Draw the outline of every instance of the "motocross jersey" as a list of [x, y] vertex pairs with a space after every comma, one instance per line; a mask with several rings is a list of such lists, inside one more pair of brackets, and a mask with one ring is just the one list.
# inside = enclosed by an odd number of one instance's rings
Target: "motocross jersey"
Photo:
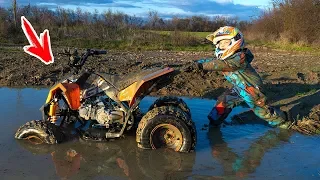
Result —
[[203, 64], [202, 65], [204, 70], [217, 71], [222, 71], [226, 79], [230, 82], [236, 87], [238, 87], [244, 90], [245, 88], [249, 86], [257, 88], [261, 88], [262, 82], [262, 80], [250, 63], [251, 63], [254, 57], [250, 50], [245, 48], [245, 49], [241, 51], [236, 53], [228, 58], [224, 60], [214, 59], [215, 58], [203, 59], [196, 62]]

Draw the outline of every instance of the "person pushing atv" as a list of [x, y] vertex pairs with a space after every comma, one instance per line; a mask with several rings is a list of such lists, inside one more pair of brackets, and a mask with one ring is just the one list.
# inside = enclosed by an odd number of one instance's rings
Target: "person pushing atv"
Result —
[[216, 58], [203, 59], [196, 61], [189, 65], [184, 69], [186, 72], [203, 70], [214, 71], [220, 71], [229, 82], [234, 86], [219, 96], [215, 105], [212, 109], [208, 116], [211, 126], [219, 126], [227, 117], [235, 106], [244, 101], [253, 111], [258, 117], [264, 119], [272, 126], [279, 126], [287, 129], [292, 123], [289, 119], [287, 113], [266, 104], [266, 97], [263, 92], [262, 85], [262, 79], [251, 65], [254, 56], [248, 48], [245, 48], [245, 43], [243, 35], [238, 28], [228, 26], [221, 27], [213, 33], [208, 35], [206, 38], [216, 46], [215, 53]]

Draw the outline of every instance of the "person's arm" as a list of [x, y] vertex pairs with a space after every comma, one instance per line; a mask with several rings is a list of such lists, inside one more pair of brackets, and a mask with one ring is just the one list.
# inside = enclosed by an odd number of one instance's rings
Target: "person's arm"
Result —
[[240, 69], [244, 69], [247, 65], [247, 63], [246, 58], [250, 58], [253, 59], [253, 55], [250, 53], [241, 52], [228, 59], [224, 60], [218, 60], [207, 62], [202, 63], [202, 69], [206, 70], [215, 71], [235, 71]]
[[206, 59], [201, 59], [193, 62], [200, 63], [201, 64], [210, 62], [214, 60], [214, 58], [210, 58]]

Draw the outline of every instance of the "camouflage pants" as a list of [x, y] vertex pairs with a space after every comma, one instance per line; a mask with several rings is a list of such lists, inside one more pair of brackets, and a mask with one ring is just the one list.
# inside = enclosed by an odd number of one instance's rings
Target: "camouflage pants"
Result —
[[245, 102], [259, 118], [266, 120], [270, 125], [275, 126], [285, 121], [286, 121], [286, 115], [279, 109], [266, 105], [266, 96], [257, 88], [248, 86], [244, 89], [238, 87], [234, 87], [228, 90], [218, 97], [218, 99], [215, 105], [209, 114], [208, 119], [210, 120], [210, 124], [215, 125], [220, 125], [223, 121], [229, 115], [233, 108], [243, 102]]

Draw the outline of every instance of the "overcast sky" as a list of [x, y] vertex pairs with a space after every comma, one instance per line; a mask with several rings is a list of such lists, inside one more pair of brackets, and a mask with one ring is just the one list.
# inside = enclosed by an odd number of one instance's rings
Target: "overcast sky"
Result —
[[[186, 16], [199, 15], [214, 16], [218, 15], [223, 16], [237, 16], [241, 20], [249, 20], [253, 17], [258, 16], [261, 10], [270, 7], [270, 0], [17, 0], [17, 5], [27, 5], [30, 1], [31, 5], [45, 6], [51, 9], [54, 9], [59, 6], [60, 7], [70, 9], [75, 9], [79, 7], [84, 10], [92, 12], [96, 9], [100, 12], [110, 9], [113, 11], [119, 11], [131, 15], [142, 16], [146, 16], [148, 11], [157, 11], [160, 16], [166, 18], [171, 17], [175, 15], [180, 16]], [[0, 6], [11, 7], [12, 0], [0, 0]]]

